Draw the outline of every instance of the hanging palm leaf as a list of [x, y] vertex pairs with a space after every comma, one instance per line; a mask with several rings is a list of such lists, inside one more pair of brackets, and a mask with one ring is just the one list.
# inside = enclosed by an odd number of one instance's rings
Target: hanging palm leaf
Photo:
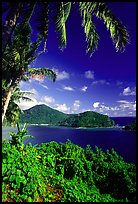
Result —
[[37, 28], [41, 36], [42, 34], [44, 41], [44, 47], [43, 51], [45, 52], [47, 51], [46, 47], [47, 37], [48, 39], [48, 34], [49, 18], [49, 3], [47, 2], [38, 2], [39, 7], [40, 11], [40, 12], [37, 16], [36, 20], [38, 23]]
[[[40, 2], [34, 1], [29, 3], [23, 2], [9, 4], [9, 8], [3, 6], [4, 10], [9, 9], [7, 17], [3, 28], [3, 41], [2, 50], [4, 50], [10, 36], [15, 26], [10, 30], [10, 20], [15, 18], [14, 17], [16, 13], [16, 20], [15, 24], [17, 24], [18, 16], [20, 16], [20, 20], [21, 22], [25, 21], [29, 21], [33, 14], [34, 14], [38, 17], [36, 22], [40, 22], [37, 28], [38, 33], [43, 36], [44, 42], [44, 51], [46, 51], [46, 43], [48, 35], [49, 15], [49, 9], [51, 12], [52, 8], [55, 15], [56, 30], [58, 35], [59, 47], [62, 51], [66, 46], [67, 41], [66, 36], [66, 22], [70, 13], [71, 8], [72, 4], [78, 4], [82, 12], [85, 10], [92, 15], [94, 15], [98, 18], [103, 20], [107, 28], [110, 32], [112, 40], [115, 45], [116, 51], [121, 51], [122, 53], [125, 49], [126, 44], [130, 42], [129, 35], [127, 31], [125, 26], [123, 25], [121, 21], [115, 18], [110, 10], [107, 6], [105, 2], [49, 2]], [[95, 49], [97, 49], [96, 45], [98, 37], [95, 31], [95, 27], [91, 19], [89, 23], [91, 25], [89, 26], [85, 23], [84, 28], [87, 28], [88, 33], [90, 34], [89, 39], [86, 35], [86, 40], [88, 45], [87, 48], [87, 53], [88, 51], [91, 55]], [[90, 33], [90, 28], [88, 30], [88, 27], [92, 27]], [[51, 7], [55, 4], [55, 8]], [[93, 33], [93, 40], [91, 33]], [[83, 14], [81, 14], [81, 15], [83, 19]]]
[[99, 37], [96, 31], [95, 30], [95, 26], [92, 21], [91, 16], [91, 14], [83, 7], [81, 3], [80, 4], [80, 11], [82, 19], [82, 26], [84, 27], [84, 31], [86, 35], [86, 37], [87, 47], [86, 52], [90, 54], [91, 57], [94, 52], [98, 47], [98, 43]]
[[52, 80], [53, 80], [54, 83], [56, 79], [56, 73], [50, 69], [46, 68], [29, 68], [27, 73], [29, 73], [27, 74], [34, 78], [41, 78], [39, 79], [43, 78], [42, 79], [46, 76]]
[[21, 11], [21, 19], [20, 17], [21, 22], [23, 22], [28, 23], [30, 20], [34, 12], [37, 2], [35, 1], [31, 1], [33, 2], [26, 2], [28, 3], [24, 2], [24, 6], [22, 10]]
[[58, 6], [60, 6], [57, 8], [59, 8], [57, 13], [55, 17], [56, 29], [58, 36], [59, 43], [59, 47], [62, 51], [66, 46], [67, 41], [66, 38], [66, 22], [69, 16], [71, 8], [72, 2], [60, 2]]
[[87, 7], [87, 11], [94, 15], [98, 18], [102, 19], [107, 28], [110, 32], [111, 37], [113, 42], [113, 44], [115, 44], [116, 51], [118, 51], [123, 52], [125, 49], [126, 43], [127, 45], [130, 41], [128, 31], [127, 32], [126, 28], [119, 19], [115, 18], [111, 11], [104, 2], [80, 2], [81, 6], [82, 7], [86, 9]]
[[[15, 88], [13, 90], [9, 103], [5, 116], [4, 120], [4, 124], [8, 124], [14, 126], [15, 126], [20, 117], [20, 114], [23, 112], [17, 103], [18, 102], [20, 102], [20, 100], [30, 101], [34, 101], [32, 99], [27, 96], [31, 95], [35, 95], [34, 94], [33, 92], [25, 91], [20, 91], [20, 87], [19, 86], [15, 86]], [[3, 85], [5, 85], [5, 91], [8, 91], [9, 84], [6, 88], [6, 85], [3, 81]], [[2, 100], [3, 98], [5, 96], [2, 96]]]

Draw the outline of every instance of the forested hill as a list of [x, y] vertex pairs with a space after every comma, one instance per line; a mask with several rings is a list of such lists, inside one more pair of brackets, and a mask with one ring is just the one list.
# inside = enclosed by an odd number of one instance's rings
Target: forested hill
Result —
[[100, 114], [96, 112], [90, 111], [86, 111], [86, 112], [78, 114], [72, 114], [62, 122], [61, 123], [62, 126], [80, 127], [110, 127], [114, 125], [115, 124], [113, 120], [111, 120], [108, 116]]
[[21, 116], [21, 120], [20, 121], [21, 123], [34, 124], [45, 124], [62, 126], [79, 127], [110, 127], [114, 125], [114, 121], [109, 118], [108, 116], [97, 113], [92, 111], [88, 111], [83, 113], [77, 114], [66, 114], [51, 108], [45, 105], [37, 105], [25, 111], [24, 112]]
[[67, 115], [57, 110], [51, 108], [45, 105], [37, 105], [27, 110], [24, 110], [24, 112], [21, 116], [21, 123], [38, 124], [44, 124], [59, 125], [59, 121], [60, 122], [66, 119], [67, 117]]

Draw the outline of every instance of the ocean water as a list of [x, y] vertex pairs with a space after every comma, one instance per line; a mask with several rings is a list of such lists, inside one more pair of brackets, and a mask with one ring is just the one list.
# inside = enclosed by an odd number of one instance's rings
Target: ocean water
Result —
[[135, 117], [110, 117], [111, 119], [115, 121], [115, 123], [121, 126], [124, 126], [132, 122], [137, 118]]
[[[33, 145], [48, 142], [55, 141], [59, 143], [61, 142], [65, 143], [68, 139], [73, 143], [78, 145], [84, 148], [89, 144], [93, 148], [93, 150], [96, 145], [104, 151], [107, 149], [111, 150], [113, 148], [119, 155], [123, 157], [123, 158], [126, 162], [135, 163], [136, 163], [136, 131], [126, 131], [119, 128], [78, 128], [60, 127], [38, 126], [28, 126], [27, 129], [29, 134], [33, 136], [35, 136], [35, 138], [28, 138], [24, 140], [24, 144], [31, 142]], [[11, 139], [9, 135], [10, 134], [6, 134], [7, 130], [7, 128], [3, 128], [3, 138]], [[17, 130], [14, 128], [8, 127], [8, 130], [16, 132]], [[124, 125], [128, 123], [126, 119], [123, 123], [117, 123], [120, 125]], [[131, 118], [132, 120], [133, 122], [133, 118]], [[129, 121], [131, 122], [130, 118]]]

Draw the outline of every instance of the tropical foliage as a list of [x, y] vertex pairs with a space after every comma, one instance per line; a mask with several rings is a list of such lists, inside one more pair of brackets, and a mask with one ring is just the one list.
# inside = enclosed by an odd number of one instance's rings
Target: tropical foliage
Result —
[[93, 151], [90, 146], [88, 144], [85, 150], [77, 145], [73, 144], [69, 140], [65, 143], [57, 143], [53, 141], [49, 143], [44, 143], [35, 147], [28, 143], [25, 147], [23, 144], [23, 140], [21, 140], [26, 133], [25, 128], [18, 130], [17, 136], [15, 134], [10, 143], [3, 141], [2, 156], [2, 199], [3, 202], [136, 202], [136, 165], [127, 163], [113, 150], [104, 152], [96, 146]]
[[114, 45], [115, 45], [116, 51], [124, 51], [125, 47], [129, 42], [129, 35], [125, 27], [120, 20], [115, 17], [105, 2], [44, 2], [35, 1], [31, 2], [17, 2], [13, 4], [8, 3], [3, 5], [3, 12], [7, 11], [7, 15], [5, 21], [3, 25], [3, 39], [5, 35], [6, 37], [3, 43], [3, 51], [7, 43], [10, 38], [13, 31], [18, 21], [23, 22], [21, 21], [29, 22], [31, 17], [35, 18], [35, 22], [38, 33], [41, 34], [44, 41], [44, 51], [46, 51], [46, 42], [48, 37], [49, 25], [52, 20], [54, 20], [58, 39], [59, 41], [59, 47], [62, 51], [66, 46], [67, 42], [66, 31], [66, 24], [69, 17], [71, 13], [71, 8], [75, 6], [75, 9], [79, 9], [82, 20], [82, 25], [84, 28], [84, 33], [86, 34], [86, 38], [87, 46], [86, 50], [91, 56], [96, 49], [97, 49], [99, 36], [97, 34], [95, 26], [93, 22], [93, 17], [95, 16], [99, 19], [103, 20], [106, 27], [109, 31]]
[[11, 41], [9, 45], [8, 44], [4, 53], [4, 56], [2, 60], [2, 73], [3, 79], [12, 81], [17, 82], [21, 81], [22, 80], [28, 80], [30, 76], [34, 75], [32, 74], [48, 76], [55, 80], [56, 75], [55, 74], [52, 70], [46, 69], [41, 69], [31, 68], [30, 69], [29, 64], [39, 55], [35, 53], [42, 40], [43, 39], [39, 36], [38, 35], [38, 40], [36, 42], [32, 42], [31, 39], [31, 28], [29, 24], [27, 23], [22, 23], [17, 26], [12, 37]]
[[[36, 42], [32, 42], [31, 39], [31, 28], [29, 24], [24, 22], [24, 23], [18, 25], [15, 30], [13, 34], [12, 38], [10, 42], [6, 47], [3, 58], [2, 59], [2, 77], [3, 81], [8, 89], [9, 90], [5, 93], [3, 90], [4, 97], [3, 102], [3, 104], [2, 109], [3, 107], [3, 120], [9, 104], [9, 102], [11, 97], [14, 89], [19, 83], [22, 80], [29, 80], [30, 77], [36, 78], [41, 77], [41, 78], [47, 76], [54, 81], [55, 81], [56, 77], [56, 74], [51, 70], [47, 68], [30, 68], [29, 65], [38, 55], [38, 52], [36, 55], [36, 51], [42, 40], [43, 39], [39, 36], [38, 35], [38, 40]], [[5, 95], [7, 93], [6, 97]]]
[[[21, 113], [23, 113], [23, 112], [17, 104], [17, 103], [21, 101], [19, 100], [32, 101], [32, 99], [28, 97], [34, 93], [27, 91], [21, 91], [19, 86], [16, 86], [13, 90], [9, 103], [5, 116], [3, 123], [4, 126], [15, 126], [18, 121], [19, 121]], [[7, 94], [9, 89], [10, 84], [6, 86], [6, 81], [4, 80], [2, 80], [2, 102], [3, 104], [6, 99]]]

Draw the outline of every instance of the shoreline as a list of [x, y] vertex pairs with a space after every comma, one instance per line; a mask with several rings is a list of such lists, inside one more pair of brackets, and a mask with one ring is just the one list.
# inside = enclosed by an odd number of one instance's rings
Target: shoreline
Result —
[[[41, 126], [56, 127], [62, 127], [60, 128], [64, 127], [78, 129], [93, 129], [91, 128], [96, 129], [107, 128], [111, 128], [120, 129], [121, 127], [121, 129], [125, 127], [126, 126], [120, 126], [116, 125], [118, 126], [104, 127], [83, 127], [79, 126], [81, 127], [66, 126], [55, 125], [49, 124], [26, 124], [26, 126]], [[2, 126], [2, 128], [11, 128], [15, 129], [17, 127], [7, 126]], [[22, 123], [21, 125], [23, 125]]]

